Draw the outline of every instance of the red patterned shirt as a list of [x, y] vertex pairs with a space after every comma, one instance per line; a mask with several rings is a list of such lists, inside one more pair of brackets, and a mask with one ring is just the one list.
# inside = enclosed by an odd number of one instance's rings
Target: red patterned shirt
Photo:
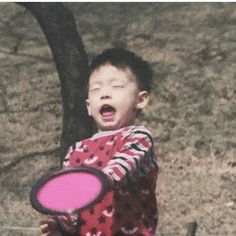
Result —
[[120, 236], [124, 235], [147, 236], [154, 236], [157, 223], [157, 209], [155, 192], [158, 168], [155, 154], [153, 148], [153, 142], [151, 134], [146, 128], [139, 126], [130, 126], [114, 131], [108, 131], [100, 132], [89, 138], [76, 143], [69, 150], [63, 164], [64, 167], [68, 167], [84, 165], [97, 168], [103, 171], [108, 178], [112, 187], [112, 191], [109, 191], [102, 200], [89, 209], [83, 210], [77, 215], [53, 217], [59, 221], [64, 232], [73, 232], [77, 235], [86, 236]]

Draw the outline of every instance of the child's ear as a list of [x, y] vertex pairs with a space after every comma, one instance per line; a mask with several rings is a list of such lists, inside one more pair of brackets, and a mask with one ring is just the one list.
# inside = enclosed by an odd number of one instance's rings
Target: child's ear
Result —
[[138, 95], [138, 98], [136, 106], [137, 109], [141, 109], [145, 108], [148, 104], [149, 102], [149, 98], [150, 96], [148, 91], [142, 90], [144, 91], [140, 91]]
[[86, 99], [86, 105], [89, 117], [90, 115], [91, 117], [91, 111], [90, 106], [89, 99]]

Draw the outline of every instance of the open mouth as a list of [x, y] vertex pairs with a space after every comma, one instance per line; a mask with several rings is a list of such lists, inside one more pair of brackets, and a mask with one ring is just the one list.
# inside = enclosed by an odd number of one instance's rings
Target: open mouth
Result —
[[111, 106], [106, 104], [107, 105], [103, 105], [100, 110], [100, 113], [104, 121], [110, 121], [114, 119], [114, 117], [116, 110], [115, 108]]

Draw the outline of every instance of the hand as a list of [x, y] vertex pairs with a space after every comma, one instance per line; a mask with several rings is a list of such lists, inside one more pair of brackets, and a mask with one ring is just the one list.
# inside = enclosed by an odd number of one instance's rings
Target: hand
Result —
[[42, 236], [62, 236], [61, 232], [59, 231], [58, 226], [56, 221], [52, 219], [48, 219], [50, 220], [44, 220], [40, 222], [40, 228], [42, 232]]

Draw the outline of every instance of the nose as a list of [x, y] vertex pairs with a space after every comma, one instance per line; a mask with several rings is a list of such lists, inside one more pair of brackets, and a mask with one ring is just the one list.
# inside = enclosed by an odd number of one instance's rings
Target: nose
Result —
[[101, 100], [107, 99], [111, 99], [111, 88], [110, 90], [109, 86], [107, 86], [103, 88], [102, 91], [101, 96]]
[[111, 99], [111, 96], [109, 95], [105, 95], [101, 96], [102, 101], [104, 99]]

